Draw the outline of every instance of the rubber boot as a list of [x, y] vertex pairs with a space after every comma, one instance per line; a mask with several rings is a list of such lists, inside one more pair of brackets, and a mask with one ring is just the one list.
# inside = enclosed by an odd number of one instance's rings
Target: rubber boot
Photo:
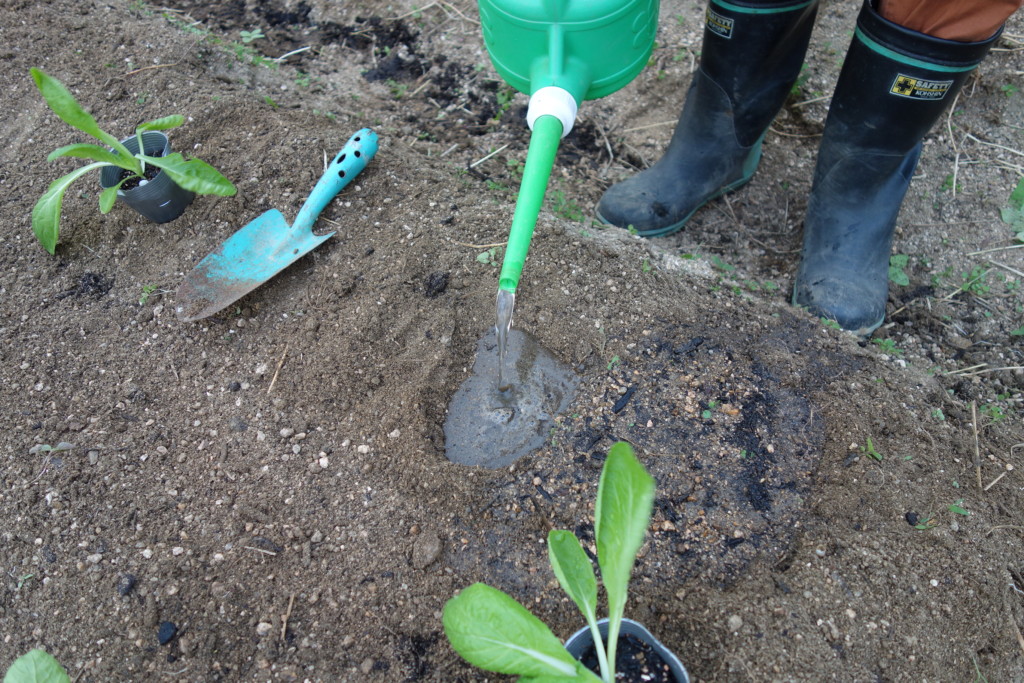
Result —
[[856, 30], [833, 95], [820, 147], [804, 225], [802, 258], [795, 283], [793, 304], [807, 308], [812, 314], [838, 322], [841, 327], [864, 337], [883, 323], [888, 290], [888, 267], [895, 221], [918, 160], [922, 140], [1000, 34], [981, 42], [967, 43], [938, 39], [887, 22], [866, 1], [859, 14]]
[[679, 121], [665, 154], [653, 167], [607, 189], [596, 210], [601, 221], [625, 228], [631, 226], [644, 237], [665, 236], [679, 230], [696, 210], [709, 201], [750, 181], [760, 160], [762, 140], [770, 124], [789, 95], [802, 67], [817, 8], [817, 0], [759, 2], [755, 0], [711, 1], [707, 10], [700, 65], [691, 83]]

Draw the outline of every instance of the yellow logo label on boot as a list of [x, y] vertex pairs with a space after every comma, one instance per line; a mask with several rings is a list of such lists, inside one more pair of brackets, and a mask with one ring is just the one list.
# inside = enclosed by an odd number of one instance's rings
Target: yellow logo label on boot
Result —
[[725, 39], [730, 39], [732, 35], [734, 23], [733, 19], [723, 16], [715, 12], [709, 7], [706, 9], [706, 26], [709, 31]]
[[890, 93], [899, 96], [919, 100], [942, 100], [953, 85], [953, 80], [943, 81], [935, 81], [922, 79], [907, 75], [898, 74], [890, 89]]

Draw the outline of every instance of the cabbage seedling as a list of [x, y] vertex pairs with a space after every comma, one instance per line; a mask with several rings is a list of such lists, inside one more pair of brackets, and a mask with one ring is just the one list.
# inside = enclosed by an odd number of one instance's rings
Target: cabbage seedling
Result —
[[124, 178], [115, 186], [105, 189], [99, 196], [100, 212], [106, 214], [111, 210], [117, 198], [117, 192], [126, 181], [144, 179], [147, 164], [160, 169], [182, 188], [200, 194], [231, 196], [237, 191], [234, 185], [212, 166], [198, 159], [185, 160], [179, 152], [160, 157], [146, 156], [141, 134], [148, 131], [162, 131], [180, 126], [184, 121], [183, 115], [175, 115], [159, 118], [139, 125], [135, 131], [139, 151], [133, 154], [116, 138], [101, 129], [92, 115], [85, 111], [66, 87], [56, 79], [37, 68], [31, 68], [31, 75], [49, 107], [67, 124], [95, 138], [106, 146], [84, 143], [71, 144], [52, 151], [48, 157], [49, 161], [62, 157], [88, 158], [94, 162], [53, 181], [32, 210], [32, 227], [39, 241], [48, 252], [53, 254], [58, 240], [60, 219], [64, 194], [69, 185], [87, 172], [107, 166], [117, 166], [127, 171]]
[[444, 630], [454, 649], [467, 661], [483, 669], [518, 676], [525, 681], [579, 680], [612, 682], [615, 678], [615, 657], [631, 571], [649, 523], [654, 497], [654, 481], [639, 462], [628, 444], [620, 441], [611, 448], [601, 474], [595, 508], [595, 535], [598, 561], [608, 601], [608, 625], [607, 650], [598, 629], [597, 608], [597, 580], [591, 563], [575, 535], [565, 530], [552, 530], [548, 536], [549, 561], [561, 587], [577, 605], [589, 625], [600, 666], [600, 678], [572, 657], [549, 628], [511, 597], [499, 590], [482, 583], [472, 585], [446, 603], [443, 613]]

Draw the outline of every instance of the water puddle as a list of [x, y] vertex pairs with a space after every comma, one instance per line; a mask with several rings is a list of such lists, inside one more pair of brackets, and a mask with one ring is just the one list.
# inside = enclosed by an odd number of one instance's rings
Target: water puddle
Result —
[[519, 458], [541, 447], [547, 438], [555, 416], [567, 409], [575, 393], [577, 379], [574, 373], [547, 351], [529, 334], [515, 329], [507, 330], [507, 347], [503, 380], [508, 383], [505, 390], [498, 390], [498, 359], [496, 334], [493, 329], [479, 341], [472, 373], [451, 399], [444, 428], [447, 458], [453, 462], [495, 469], [507, 466]]

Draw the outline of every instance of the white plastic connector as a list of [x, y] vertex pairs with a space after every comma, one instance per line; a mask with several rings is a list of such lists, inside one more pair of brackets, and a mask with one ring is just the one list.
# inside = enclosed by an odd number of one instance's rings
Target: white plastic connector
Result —
[[562, 134], [563, 138], [571, 131], [578, 111], [578, 106], [573, 96], [566, 90], [556, 86], [546, 86], [538, 90], [530, 97], [527, 114], [527, 122], [532, 131], [536, 119], [544, 115], [552, 115], [560, 119], [562, 123]]

